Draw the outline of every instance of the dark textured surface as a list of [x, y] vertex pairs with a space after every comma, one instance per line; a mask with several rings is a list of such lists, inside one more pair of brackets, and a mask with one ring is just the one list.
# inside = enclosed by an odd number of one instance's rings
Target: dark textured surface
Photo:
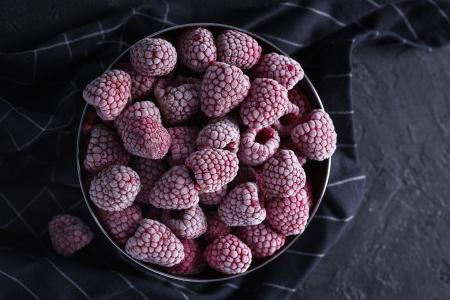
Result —
[[450, 48], [426, 52], [403, 48], [398, 46], [362, 48], [356, 51], [353, 62], [353, 96], [360, 161], [367, 174], [367, 190], [365, 199], [356, 216], [336, 246], [312, 273], [297, 292], [296, 299], [450, 299], [450, 293], [450, 140], [450, 93], [448, 86], [450, 79]]

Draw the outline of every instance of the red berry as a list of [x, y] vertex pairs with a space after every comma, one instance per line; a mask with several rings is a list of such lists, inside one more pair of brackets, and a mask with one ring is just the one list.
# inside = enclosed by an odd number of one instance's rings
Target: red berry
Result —
[[148, 219], [143, 219], [140, 225], [133, 236], [126, 242], [125, 250], [129, 255], [136, 259], [149, 263], [151, 263], [167, 267], [171, 267], [181, 262], [184, 258], [184, 247], [180, 240], [163, 224], [157, 221]]
[[245, 243], [249, 246], [251, 250], [253, 255], [257, 258], [262, 258], [266, 257], [271, 256], [285, 244], [285, 236], [277, 232], [269, 225], [265, 223], [262, 223], [255, 226], [251, 226], [239, 227], [237, 230], [237, 234], [241, 239]]
[[248, 69], [254, 66], [260, 58], [262, 49], [261, 48], [256, 40], [247, 34], [234, 30], [225, 30], [217, 37], [217, 44], [218, 60], [238, 67], [242, 69]]
[[213, 121], [204, 127], [200, 132], [196, 141], [197, 146], [199, 150], [208, 148], [223, 149], [236, 153], [239, 147], [239, 141], [240, 137], [239, 128], [236, 123], [226, 117], [221, 119], [217, 119]]
[[90, 228], [86, 225], [77, 217], [67, 214], [61, 214], [63, 215], [58, 215], [52, 218], [48, 225], [48, 229], [52, 245], [57, 253], [64, 256], [69, 256], [73, 254], [90, 243], [93, 237], [93, 234]]
[[178, 48], [181, 62], [190, 69], [197, 72], [204, 72], [208, 66], [216, 61], [216, 48], [213, 35], [208, 29], [198, 27], [188, 29], [178, 38]]
[[250, 166], [255, 166], [259, 165], [263, 163], [273, 155], [278, 149], [280, 142], [280, 138], [277, 131], [270, 127], [266, 127], [261, 129], [248, 129], [242, 134], [240, 144], [238, 155], [240, 162]]
[[245, 272], [250, 266], [252, 259], [252, 254], [250, 248], [235, 236], [231, 234], [226, 235], [218, 238], [208, 246], [205, 251], [205, 258], [210, 267], [220, 272], [227, 274], [237, 274]]
[[198, 134], [198, 130], [194, 128], [186, 127], [172, 127], [168, 129], [172, 141], [169, 152], [170, 155], [168, 159], [170, 164], [173, 166], [174, 165], [184, 164], [185, 159], [192, 153], [196, 150], [195, 143]]
[[206, 218], [201, 208], [197, 205], [196, 205], [186, 210], [165, 210], [162, 215], [161, 219], [163, 223], [167, 225], [174, 233], [178, 238], [194, 239], [202, 235], [206, 232], [207, 228]]
[[310, 103], [307, 97], [299, 87], [294, 87], [294, 88], [288, 91], [288, 96], [289, 100], [299, 108], [299, 113], [300, 117], [303, 117], [307, 115], [311, 110]]
[[216, 205], [220, 203], [222, 199], [226, 196], [227, 190], [227, 185], [224, 185], [222, 188], [217, 191], [213, 192], [200, 192], [199, 195], [200, 203], [204, 204], [205, 205]]
[[181, 242], [184, 248], [184, 259], [178, 264], [174, 266], [167, 269], [169, 273], [176, 274], [196, 274], [202, 272], [206, 264], [205, 257], [204, 259], [203, 252], [204, 251], [203, 247], [199, 241], [190, 239], [182, 239]]
[[207, 214], [207, 230], [203, 236], [202, 236], [207, 243], [211, 243], [212, 242], [216, 239], [231, 233], [232, 232], [232, 228], [224, 223], [218, 216], [216, 211]]
[[132, 99], [141, 99], [149, 97], [152, 94], [153, 88], [157, 80], [157, 78], [153, 76], [144, 75], [133, 70], [133, 71], [129, 73], [131, 77], [131, 95]]
[[148, 37], [139, 41], [132, 46], [130, 50], [130, 61], [134, 69], [140, 73], [149, 76], [161, 76], [169, 74], [175, 67], [177, 59], [176, 49], [167, 40], [156, 38], [148, 38]]
[[160, 123], [161, 123], [161, 117], [160, 112], [157, 106], [153, 102], [149, 101], [142, 101], [140, 102], [135, 102], [127, 106], [117, 118], [115, 119], [114, 124], [119, 134], [122, 135], [125, 127], [132, 118], [136, 118], [145, 117], [149, 116], [152, 117]]
[[132, 168], [136, 171], [140, 178], [141, 184], [141, 189], [139, 193], [136, 198], [136, 201], [143, 203], [148, 203], [149, 194], [155, 184], [168, 169], [166, 162], [163, 160], [155, 160], [138, 157], [136, 157], [131, 164]]
[[307, 204], [309, 209], [311, 209], [314, 203], [314, 197], [312, 184], [310, 179], [308, 178], [307, 177], [304, 188], [302, 189], [304, 190], [306, 194]]
[[281, 137], [290, 136], [291, 133], [293, 128], [300, 123], [300, 118], [301, 118], [298, 106], [289, 101], [285, 111], [281, 117], [277, 120], [274, 122], [273, 126], [278, 132]]
[[292, 141], [291, 139], [284, 139], [280, 145], [280, 149], [288, 150], [292, 150], [295, 154], [298, 160], [303, 167], [306, 164], [307, 160], [308, 159], [297, 150], [295, 145]]

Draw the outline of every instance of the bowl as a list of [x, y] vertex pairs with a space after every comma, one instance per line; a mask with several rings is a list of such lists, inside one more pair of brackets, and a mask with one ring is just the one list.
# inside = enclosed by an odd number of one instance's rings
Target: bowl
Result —
[[[80, 184], [85, 203], [91, 215], [101, 232], [120, 257], [125, 261], [146, 274], [156, 274], [165, 277], [178, 280], [192, 282], [214, 282], [226, 280], [250, 274], [255, 271], [271, 263], [285, 251], [294, 244], [297, 239], [301, 239], [301, 235], [291, 236], [286, 237], [285, 245], [272, 256], [263, 260], [254, 259], [250, 267], [246, 272], [235, 275], [228, 275], [217, 272], [209, 268], [199, 274], [191, 275], [175, 275], [167, 272], [161, 267], [154, 265], [150, 265], [135, 259], [126, 253], [109, 235], [106, 230], [97, 217], [95, 211], [95, 206], [90, 199], [88, 191], [90, 187], [86, 186], [86, 172], [81, 168], [83, 159], [82, 142], [83, 133], [82, 128], [87, 111], [93, 108], [86, 104], [81, 116], [77, 137], [77, 167]], [[189, 27], [195, 27], [200, 26], [208, 29], [216, 36], [221, 31], [227, 29], [235, 29], [246, 33], [256, 39], [263, 49], [263, 53], [276, 52], [288, 56], [287, 54], [265, 39], [246, 30], [222, 24], [208, 23], [193, 23], [168, 28], [149, 35], [149, 37], [161, 37], [172, 41], [184, 30]], [[304, 167], [307, 175], [311, 180], [314, 198], [314, 203], [310, 210], [310, 216], [305, 230], [308, 230], [308, 225], [316, 213], [324, 194], [329, 177], [331, 161], [328, 159], [320, 162], [308, 160], [307, 164]], [[313, 109], [323, 109], [323, 105], [314, 87], [306, 75], [297, 85], [306, 94]], [[129, 48], [116, 58], [116, 60], [107, 68], [109, 69], [116, 63], [128, 55]]]

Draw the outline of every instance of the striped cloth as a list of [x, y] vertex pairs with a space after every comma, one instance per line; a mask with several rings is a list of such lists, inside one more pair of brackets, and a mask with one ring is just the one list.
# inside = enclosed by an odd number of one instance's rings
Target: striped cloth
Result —
[[[294, 293], [298, 285], [337, 241], [345, 227], [355, 214], [364, 192], [364, 177], [357, 165], [357, 148], [353, 133], [353, 111], [351, 101], [351, 53], [355, 46], [363, 44], [384, 43], [413, 46], [429, 51], [446, 43], [450, 38], [450, 4], [444, 1], [410, 1], [383, 5], [380, 0], [278, 2], [272, 5], [250, 6], [237, 10], [221, 4], [217, 7], [190, 6], [186, 0], [170, 1], [149, 1], [148, 5], [133, 9], [66, 32], [28, 49], [0, 51], [0, 181], [0, 299], [218, 299], [247, 297], [253, 299], [287, 299]], [[71, 213], [79, 216], [94, 226], [82, 202], [75, 166], [75, 147], [76, 131], [83, 103], [81, 91], [85, 84], [103, 71], [114, 58], [138, 39], [163, 28], [190, 22], [217, 22], [242, 27], [265, 37], [300, 61], [322, 98], [325, 106], [334, 120], [338, 134], [338, 147], [332, 162], [330, 182], [322, 205], [306, 231], [296, 244], [273, 263], [250, 275], [233, 280], [211, 284], [202, 284], [171, 281], [155, 276], [145, 276], [125, 264], [111, 253], [100, 238], [72, 258], [60, 258], [50, 249], [47, 224], [51, 217], [60, 213]]]

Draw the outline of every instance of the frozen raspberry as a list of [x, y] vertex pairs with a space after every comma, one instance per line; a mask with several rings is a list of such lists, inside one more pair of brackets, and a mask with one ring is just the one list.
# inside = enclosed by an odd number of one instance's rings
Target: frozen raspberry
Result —
[[278, 131], [279, 135], [283, 137], [290, 136], [291, 133], [294, 127], [300, 123], [301, 116], [300, 115], [298, 106], [289, 101], [288, 102], [286, 109], [284, 113], [279, 119], [274, 122], [273, 127]]
[[251, 128], [256, 129], [266, 127], [271, 125], [284, 114], [288, 104], [287, 90], [274, 80], [265, 78], [258, 78], [253, 81], [247, 97], [240, 108], [240, 115], [244, 124]]
[[250, 166], [254, 166], [259, 165], [263, 163], [273, 155], [278, 149], [280, 142], [280, 138], [277, 131], [270, 127], [259, 129], [248, 129], [242, 134], [241, 139], [238, 155], [239, 160], [243, 163]]
[[104, 120], [114, 120], [122, 111], [131, 97], [131, 78], [129, 74], [121, 70], [109, 70], [104, 73], [95, 79], [86, 86], [83, 92], [83, 97], [87, 103], [94, 106], [100, 118]]
[[255, 226], [251, 226], [239, 227], [237, 230], [237, 234], [240, 239], [250, 247], [253, 255], [257, 258], [262, 258], [266, 257], [271, 256], [285, 244], [285, 236], [277, 232], [269, 225], [265, 223], [260, 224]]
[[216, 211], [207, 214], [207, 230], [203, 236], [204, 240], [208, 243], [210, 243], [214, 241], [214, 240], [218, 238], [226, 235], [232, 233], [232, 228], [224, 223], [218, 216]]
[[203, 255], [203, 247], [199, 241], [190, 239], [182, 239], [181, 242], [184, 248], [184, 259], [178, 264], [172, 267], [168, 268], [168, 272], [175, 274], [196, 274], [202, 272], [206, 264], [205, 259]]
[[195, 143], [198, 134], [198, 130], [194, 128], [186, 127], [172, 127], [167, 129], [171, 137], [172, 142], [169, 151], [170, 155], [168, 159], [170, 164], [173, 166], [174, 165], [184, 164], [185, 159], [192, 153], [196, 150]]
[[118, 165], [127, 165], [130, 159], [130, 155], [125, 150], [121, 143], [119, 138], [115, 132], [100, 124], [93, 126], [91, 131], [85, 155], [84, 164], [85, 169], [90, 172], [97, 172], [109, 166], [117, 164]]
[[295, 154], [298, 160], [303, 167], [306, 164], [307, 160], [308, 159], [297, 150], [295, 145], [292, 141], [291, 139], [284, 139], [280, 145], [280, 149], [288, 150], [292, 150]]
[[124, 127], [121, 136], [125, 149], [132, 154], [138, 156], [151, 159], [160, 159], [164, 157], [170, 148], [171, 140], [169, 133], [156, 119], [150, 116], [140, 117], [129, 118], [127, 123]]
[[200, 132], [197, 139], [196, 143], [199, 150], [209, 148], [224, 149], [236, 153], [239, 147], [239, 141], [240, 137], [239, 128], [234, 122], [227, 118], [221, 118], [213, 121], [204, 127]]
[[313, 187], [312, 186], [311, 180], [307, 177], [306, 180], [305, 185], [303, 188], [306, 194], [306, 201], [309, 209], [311, 209], [314, 203]]
[[206, 249], [204, 254], [206, 260], [210, 267], [220, 272], [227, 274], [237, 274], [245, 272], [250, 266], [252, 259], [252, 254], [250, 248], [235, 236], [229, 233], [228, 235], [220, 237], [211, 243]]
[[266, 202], [267, 218], [272, 227], [277, 231], [287, 236], [299, 234], [303, 232], [306, 226], [309, 216], [309, 207], [307, 201], [307, 196], [305, 190], [301, 189], [300, 191], [292, 196], [283, 198], [273, 198]]
[[161, 117], [160, 112], [157, 106], [153, 102], [149, 101], [143, 101], [137, 102], [131, 104], [127, 106], [119, 116], [115, 119], [114, 124], [119, 134], [123, 134], [123, 130], [131, 118], [144, 117], [148, 116], [152, 117], [161, 123]]
[[130, 73], [132, 85], [131, 83], [131, 93], [132, 99], [141, 99], [149, 97], [152, 94], [153, 88], [157, 80], [157, 78], [153, 76], [149, 76], [141, 74], [137, 72], [134, 71]]
[[309, 159], [321, 161], [330, 158], [336, 149], [336, 141], [337, 137], [333, 123], [329, 115], [324, 111], [320, 109], [315, 109], [303, 121], [303, 122], [294, 128], [291, 134], [291, 137], [298, 150]]
[[263, 54], [260, 59], [254, 68], [253, 73], [256, 78], [270, 78], [275, 80], [278, 82], [288, 90], [292, 89], [304, 76], [304, 72], [299, 63], [293, 59], [289, 57], [275, 53]]
[[270, 158], [264, 165], [262, 174], [264, 187], [267, 194], [273, 197], [288, 197], [297, 193], [304, 185], [306, 176], [304, 171], [295, 154], [292, 150], [280, 150]]
[[204, 74], [201, 89], [201, 110], [210, 118], [221, 117], [225, 115], [242, 102], [247, 95], [250, 87], [250, 82], [248, 76], [244, 74], [239, 68], [220, 62], [216, 62], [209, 67]]
[[115, 165], [102, 170], [94, 177], [91, 183], [89, 191], [90, 197], [91, 199], [98, 208], [109, 211], [119, 211], [131, 206], [136, 196], [139, 192], [141, 187], [140, 179], [137, 173], [130, 168], [125, 166]]
[[157, 181], [149, 195], [148, 200], [149, 203], [159, 208], [168, 209], [186, 209], [196, 205], [199, 201], [198, 193], [194, 181], [190, 175], [189, 169], [183, 165], [175, 166], [170, 169]]
[[149, 263], [151, 263], [167, 267], [173, 266], [181, 262], [184, 258], [184, 247], [180, 240], [163, 224], [157, 221], [148, 219], [143, 219], [135, 233], [126, 243], [125, 250], [129, 255], [136, 259]]
[[225, 30], [217, 37], [217, 48], [218, 60], [226, 63], [230, 65], [233, 65], [242, 69], [249, 69], [257, 63], [261, 55], [262, 50], [257, 41], [247, 34], [234, 30]]
[[185, 123], [194, 117], [200, 111], [200, 82], [196, 80], [181, 80], [169, 82], [165, 79], [160, 79], [156, 85], [154, 93], [162, 113], [164, 121], [172, 125]]
[[[230, 190], [237, 186], [238, 185], [248, 182], [256, 182], [256, 170], [251, 167], [244, 165], [240, 165], [238, 172], [236, 176], [230, 184], [228, 184], [229, 190]], [[260, 189], [259, 185], [258, 186]]]
[[227, 194], [227, 195], [220, 204], [218, 210], [218, 214], [223, 222], [230, 226], [238, 226], [257, 225], [264, 221], [266, 214], [265, 209], [260, 206], [258, 195], [258, 189], [256, 184], [252, 182], [248, 182], [237, 186]]
[[216, 205], [220, 203], [222, 199], [226, 196], [227, 192], [227, 185], [222, 186], [218, 191], [212, 192], [200, 192], [199, 195], [200, 203], [204, 204], [205, 205]]
[[64, 256], [69, 256], [73, 254], [90, 243], [93, 237], [93, 234], [90, 228], [86, 225], [77, 217], [67, 214], [61, 214], [63, 215], [58, 215], [52, 218], [48, 225], [48, 229], [52, 245], [57, 253]]
[[135, 43], [130, 50], [130, 61], [134, 69], [138, 72], [147, 76], [161, 76], [169, 74], [175, 67], [177, 59], [177, 53], [175, 48], [167, 40], [156, 38], [149, 38], [147, 37]]
[[198, 72], [204, 72], [208, 66], [216, 61], [216, 48], [213, 35], [209, 30], [199, 27], [187, 29], [180, 37], [178, 41], [178, 47], [180, 59], [183, 64], [192, 70]]
[[163, 160], [155, 160], [137, 157], [131, 162], [131, 167], [136, 171], [140, 178], [141, 184], [141, 189], [139, 193], [136, 198], [136, 201], [143, 203], [148, 203], [149, 194], [155, 184], [168, 169], [166, 162]]
[[204, 149], [193, 153], [186, 159], [185, 163], [187, 167], [189, 167], [194, 174], [197, 185], [202, 192], [212, 192], [220, 190], [223, 186], [233, 180], [237, 173], [238, 169], [238, 160], [237, 155], [227, 150], [215, 149]]
[[94, 126], [94, 125], [98, 123], [98, 116], [95, 110], [88, 109], [86, 113], [85, 114], [83, 123], [82, 127], [82, 131], [84, 134], [88, 134]]
[[300, 117], [303, 117], [307, 115], [311, 110], [310, 103], [307, 97], [302, 91], [299, 87], [294, 87], [294, 88], [288, 91], [288, 96], [289, 100], [299, 108], [299, 113]]
[[194, 239], [202, 235], [206, 232], [207, 228], [206, 217], [203, 212], [201, 208], [197, 205], [196, 205], [186, 210], [165, 210], [162, 215], [161, 219], [174, 233], [177, 237], [181, 238]]
[[133, 235], [139, 224], [142, 218], [142, 212], [139, 206], [134, 204], [120, 211], [114, 211], [112, 212], [98, 209], [98, 216], [101, 222], [105, 227], [108, 232], [111, 236], [119, 245], [123, 246], [126, 242], [129, 237]]

